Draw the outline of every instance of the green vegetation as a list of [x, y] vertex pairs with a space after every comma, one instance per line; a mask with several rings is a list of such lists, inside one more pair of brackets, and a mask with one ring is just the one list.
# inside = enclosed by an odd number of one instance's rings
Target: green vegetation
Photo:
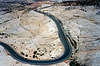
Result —
[[35, 58], [35, 55], [33, 55], [33, 58]]
[[34, 51], [33, 54], [36, 54], [37, 52], [38, 51]]
[[19, 52], [23, 55], [26, 55], [22, 52]]
[[45, 54], [40, 54], [40, 56], [43, 56]]
[[28, 57], [27, 53], [25, 56]]
[[15, 63], [18, 64], [18, 62]]
[[13, 46], [13, 44], [10, 45]]
[[83, 65], [79, 64], [76, 60], [75, 62], [75, 59], [71, 61], [69, 65], [72, 66], [85, 66], [87, 65]]
[[37, 48], [38, 51], [40, 48]]
[[24, 44], [24, 42], [21, 43]]

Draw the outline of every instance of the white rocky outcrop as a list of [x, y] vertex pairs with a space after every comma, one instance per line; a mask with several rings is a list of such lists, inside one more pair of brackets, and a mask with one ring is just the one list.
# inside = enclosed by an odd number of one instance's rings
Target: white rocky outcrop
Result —
[[[24, 13], [22, 16], [23, 11], [16, 11], [18, 12], [9, 13], [4, 15], [0, 15], [0, 33], [4, 33], [4, 35], [0, 35], [0, 41], [2, 41], [9, 44], [10, 45], [18, 52], [24, 52], [25, 55], [21, 55], [29, 59], [33, 59], [37, 60], [38, 59], [42, 60], [47, 59], [54, 59], [60, 56], [64, 52], [63, 47], [60, 40], [58, 36], [58, 31], [56, 26], [54, 22], [49, 18], [39, 13], [33, 12], [35, 11], [31, 11], [28, 13]], [[72, 59], [71, 60], [75, 59], [80, 65], [97, 66], [99, 65], [100, 55], [100, 15], [96, 14], [99, 10], [100, 9], [96, 9], [92, 6], [88, 6], [88, 7], [85, 11], [81, 9], [83, 7], [78, 6], [77, 9], [72, 9], [71, 7], [63, 6], [53, 6], [51, 7], [40, 10], [46, 12], [53, 14], [53, 15], [61, 20], [63, 25], [62, 25], [64, 29], [64, 32], [68, 38], [69, 37], [71, 38], [69, 39], [72, 44], [73, 52], [72, 57], [68, 60]], [[1, 45], [0, 48], [0, 60], [1, 58], [0, 64], [2, 64], [2, 66], [14, 66], [12, 65], [19, 66], [36, 66], [34, 65], [30, 65], [21, 63], [15, 60], [10, 56], [7, 53]], [[67, 66], [69, 65], [69, 61], [68, 63], [63, 62], [58, 64], [50, 65], [51, 66]], [[33, 54], [34, 56], [36, 58], [33, 58]], [[76, 44], [74, 42], [75, 40]], [[29, 55], [28, 56], [28, 57], [25, 56]]]
[[[98, 66], [99, 64], [100, 56], [98, 54], [100, 50], [100, 15], [98, 14], [97, 14], [99, 10], [100, 9], [96, 9], [92, 6], [88, 6], [84, 8], [85, 7], [79, 7], [81, 6], [74, 7], [76, 9], [73, 9], [73, 5], [71, 8], [70, 6], [70, 8], [66, 6], [54, 6], [40, 10], [46, 12], [47, 12], [52, 14], [61, 20], [63, 24], [64, 30], [66, 34], [67, 35], [68, 35], [72, 38], [77, 42], [77, 49], [76, 47], [75, 51], [73, 47], [74, 52], [73, 50], [73, 55], [72, 55], [75, 60], [82, 65], [86, 65], [91, 66], [91, 65]], [[66, 8], [69, 8], [69, 9], [66, 10]], [[84, 9], [86, 10], [82, 10], [82, 8]], [[97, 58], [99, 59], [94, 59]], [[73, 46], [75, 46], [74, 44]], [[97, 61], [99, 62], [96, 62]]]
[[[4, 33], [2, 34], [4, 35], [0, 35], [0, 41], [2, 41], [8, 44], [13, 48], [20, 54], [24, 57], [28, 59], [35, 60], [39, 60], [54, 59], [62, 55], [63, 53], [63, 46], [59, 38], [58, 33], [58, 32], [55, 22], [48, 17], [42, 14], [32, 11], [28, 12], [30, 13], [25, 13], [22, 15], [23, 11], [22, 13], [17, 11], [18, 12], [14, 12], [6, 14], [0, 16], [1, 20], [0, 28], [0, 32], [1, 34]], [[0, 56], [1, 54], [0, 59], [3, 59], [0, 62], [0, 63], [4, 64], [4, 66], [10, 65], [9, 66], [13, 65], [17, 65], [19, 66], [23, 65], [24, 66], [24, 64], [21, 63], [15, 60], [10, 56], [9, 55], [7, 51], [6, 53], [6, 49], [5, 51], [1, 45], [0, 47]], [[9, 58], [10, 60], [10, 61], [8, 60]], [[13, 62], [13, 63], [10, 62], [14, 61]], [[26, 65], [26, 66], [30, 66], [28, 65]], [[23, 54], [24, 52], [24, 56]], [[54, 54], [55, 52], [55, 56]]]

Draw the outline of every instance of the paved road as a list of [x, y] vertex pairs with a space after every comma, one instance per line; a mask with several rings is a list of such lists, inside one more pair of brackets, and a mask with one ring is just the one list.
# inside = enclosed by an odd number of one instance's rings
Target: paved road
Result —
[[41, 13], [47, 16], [53, 20], [56, 24], [58, 29], [58, 33], [61, 41], [63, 45], [65, 50], [63, 55], [60, 57], [56, 59], [50, 60], [33, 60], [27, 59], [18, 54], [15, 50], [5, 43], [1, 42], [0, 41], [0, 45], [1, 45], [10, 53], [13, 58], [23, 63], [31, 64], [38, 65], [48, 65], [57, 63], [62, 62], [67, 59], [71, 56], [72, 50], [70, 43], [69, 43], [67, 38], [66, 40], [64, 39], [68, 37], [65, 36], [61, 26], [61, 21], [52, 15], [47, 13], [41, 12], [37, 10], [33, 10], [39, 13]]

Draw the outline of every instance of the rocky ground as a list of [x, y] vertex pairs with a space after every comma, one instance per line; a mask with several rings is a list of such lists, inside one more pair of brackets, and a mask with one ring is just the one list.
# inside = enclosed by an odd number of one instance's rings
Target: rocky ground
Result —
[[41, 11], [47, 12], [52, 14], [57, 17], [62, 21], [63, 25], [66, 35], [70, 35], [70, 37], [71, 37], [75, 40], [77, 44], [75, 45], [78, 47], [74, 48], [73, 47], [73, 51], [72, 58], [76, 60], [75, 61], [82, 65], [91, 66], [93, 65], [94, 66], [100, 65], [99, 63], [100, 59], [100, 54], [99, 56], [100, 48], [100, 10], [93, 7], [94, 6], [80, 7], [81, 6], [75, 7], [71, 7], [67, 6], [69, 7], [61, 6], [51, 6], [53, 7], [42, 9]]
[[[63, 51], [64, 50], [60, 40], [57, 32], [58, 32], [57, 28], [54, 22], [49, 18], [39, 13], [33, 12], [35, 11], [25, 12], [23, 10], [21, 11], [15, 11], [10, 13], [4, 14], [1, 13], [0, 18], [0, 41], [2, 41], [8, 44], [24, 57], [30, 59], [41, 60], [50, 59], [54, 59], [62, 55]], [[61, 20], [63, 25], [64, 31], [67, 37], [70, 37], [70, 39], [69, 39], [72, 45], [73, 51], [72, 57], [67, 61], [60, 63], [52, 65], [49, 66], [68, 66], [73, 64], [78, 65], [92, 66], [96, 66], [100, 65], [99, 62], [100, 58], [100, 20], [100, 16], [99, 9], [96, 9], [92, 6], [85, 8], [79, 6], [77, 7], [57, 6], [54, 6], [40, 10], [42, 11], [50, 13]], [[25, 64], [21, 63], [13, 59], [5, 49], [1, 46], [0, 47], [0, 65], [5, 66], [35, 66], [37, 65], [33, 65]]]
[[[35, 60], [41, 60], [54, 59], [62, 55], [64, 50], [63, 47], [63, 46], [60, 40], [58, 35], [58, 31], [56, 26], [54, 22], [49, 18], [48, 17], [41, 14], [37, 13], [33, 11], [30, 11], [28, 14], [27, 12], [23, 14], [24, 11], [15, 11], [17, 12], [13, 11], [15, 12], [8, 13], [0, 16], [0, 41], [2, 41], [8, 44], [13, 48], [20, 54], [24, 57], [28, 59]], [[15, 65], [18, 64], [18, 66], [22, 64], [19, 62], [14, 61], [12, 60], [15, 60], [11, 58], [11, 61], [7, 61], [3, 63], [1, 63], [9, 58], [7, 57], [10, 57], [9, 53], [0, 46], [1, 47], [0, 49], [1, 49], [0, 53], [2, 61], [1, 60], [0, 64], [4, 64], [4, 66], [7, 66], [9, 62], [9, 66]], [[4, 55], [4, 57], [6, 58], [2, 59]], [[11, 63], [12, 61], [14, 62], [13, 64]]]

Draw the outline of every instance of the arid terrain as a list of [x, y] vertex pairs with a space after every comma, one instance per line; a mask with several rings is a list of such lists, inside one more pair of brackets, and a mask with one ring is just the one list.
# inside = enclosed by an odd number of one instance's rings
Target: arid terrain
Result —
[[[54, 59], [60, 57], [63, 53], [64, 49], [62, 44], [58, 35], [58, 30], [54, 21], [48, 17], [42, 14], [35, 12], [34, 10], [22, 9], [24, 7], [21, 7], [21, 10], [19, 10], [15, 9], [11, 12], [6, 13], [3, 11], [0, 12], [0, 41], [7, 43], [9, 45], [16, 50], [19, 54], [28, 59], [37, 60], [43, 60]], [[73, 64], [82, 66], [96, 66], [100, 65], [100, 10], [93, 6], [81, 7], [83, 6], [52, 6], [47, 8], [41, 9], [39, 9], [47, 6], [45, 4], [38, 8], [40, 11], [49, 13], [53, 15], [59, 19], [60, 21], [61, 19], [63, 29], [65, 34], [66, 34], [66, 37], [68, 37], [72, 47], [72, 57], [67, 60], [58, 64], [50, 65], [48, 66], [71, 66], [71, 64]], [[36, 65], [32, 65], [26, 64], [19, 62], [12, 58], [8, 52], [1, 46], [0, 47], [0, 66], [38, 66]]]
[[[100, 20], [99, 9], [94, 8], [93, 6], [89, 6], [85, 7], [86, 8], [80, 6], [74, 7], [57, 6], [56, 6], [54, 6], [40, 10], [42, 11], [50, 13], [54, 15], [60, 19], [62, 21], [63, 25], [66, 35], [66, 36], [68, 35], [73, 38], [76, 42], [76, 49], [75, 46], [75, 41], [73, 46], [72, 44], [73, 48], [73, 51], [72, 58], [76, 60], [76, 61], [82, 65], [93, 66], [91, 65], [95, 66], [99, 65], [100, 56], [96, 56], [100, 50], [100, 28], [99, 30], [100, 26]], [[98, 61], [95, 59], [98, 58]]]

